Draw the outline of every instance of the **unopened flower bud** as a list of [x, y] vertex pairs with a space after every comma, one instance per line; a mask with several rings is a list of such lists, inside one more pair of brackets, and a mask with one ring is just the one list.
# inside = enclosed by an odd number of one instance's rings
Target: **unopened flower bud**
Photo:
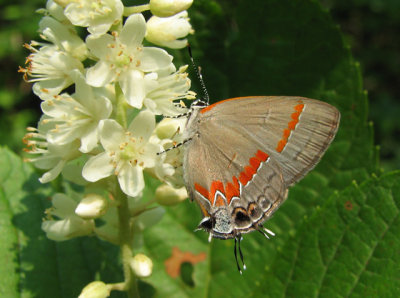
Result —
[[163, 184], [158, 187], [155, 193], [155, 198], [157, 202], [161, 205], [168, 206], [177, 204], [181, 202], [187, 198], [188, 197], [187, 192], [185, 187], [179, 188], [174, 188], [171, 186], [167, 184]]
[[193, 1], [194, 0], [150, 0], [150, 9], [153, 15], [161, 17], [166, 17], [174, 15], [182, 11], [186, 10], [192, 5]]
[[136, 276], [139, 277], [146, 277], [150, 276], [152, 272], [153, 264], [152, 260], [145, 255], [143, 254], [136, 254], [132, 259], [130, 263], [131, 268]]
[[162, 140], [165, 139], [171, 139], [184, 128], [180, 121], [175, 121], [178, 119], [167, 118], [165, 118], [159, 122], [156, 127], [155, 132], [158, 138]]
[[154, 16], [149, 19], [147, 23], [146, 39], [151, 42], [158, 45], [175, 49], [184, 48], [187, 44], [187, 39], [178, 39], [184, 37], [193, 32], [193, 30], [190, 24], [187, 11], [184, 11], [171, 17], [159, 18], [161, 17]]
[[82, 199], [78, 205], [75, 210], [75, 213], [82, 218], [87, 219], [93, 219], [98, 218], [105, 214], [108, 208], [108, 204], [107, 200], [103, 197], [99, 195], [95, 194], [88, 194]]
[[63, 7], [67, 6], [68, 4], [72, 2], [72, 0], [55, 0], [51, 2], [54, 2], [59, 5]]
[[108, 286], [104, 283], [100, 281], [94, 281], [85, 286], [82, 291], [78, 298], [102, 298], [109, 297], [110, 293], [110, 290]]

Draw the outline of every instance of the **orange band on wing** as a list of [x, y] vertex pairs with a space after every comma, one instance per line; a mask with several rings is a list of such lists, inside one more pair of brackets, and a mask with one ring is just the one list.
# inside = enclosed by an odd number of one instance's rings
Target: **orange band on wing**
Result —
[[197, 183], [196, 182], [194, 186], [196, 191], [205, 198], [209, 201], [212, 206], [221, 206], [225, 205], [225, 201], [221, 195], [216, 195], [218, 191], [226, 198], [226, 202], [228, 206], [234, 197], [240, 197], [240, 186], [239, 181], [244, 187], [250, 181], [251, 181], [256, 174], [262, 163], [267, 161], [269, 157], [268, 154], [260, 150], [258, 150], [254, 156], [249, 159], [249, 164], [245, 166], [243, 171], [239, 173], [238, 177], [234, 176], [232, 177], [232, 181], [228, 181], [225, 185], [219, 180], [212, 181], [209, 191]]
[[258, 150], [256, 154], [256, 159], [257, 157], [260, 161], [265, 162], [269, 157], [270, 156], [266, 153], [260, 150]]
[[209, 194], [208, 190], [203, 187], [200, 185], [196, 183], [194, 185], [195, 190], [199, 193], [204, 197], [209, 200]]
[[298, 122], [299, 122], [299, 118], [304, 108], [304, 105], [301, 100], [300, 103], [294, 107], [295, 113], [294, 111], [291, 115], [292, 120], [288, 123], [288, 128], [284, 129], [282, 138], [278, 142], [276, 149], [277, 152], [282, 152], [287, 144], [289, 137], [291, 133], [295, 128]]
[[239, 97], [231, 98], [216, 102], [216, 103], [210, 105], [205, 107], [206, 108], [201, 109], [200, 113], [205, 113], [210, 110], [214, 108], [216, 106], [222, 103], [229, 101], [241, 99], [248, 98], [254, 98], [254, 96], [248, 96], [244, 97]]
[[240, 195], [240, 187], [238, 179], [234, 176], [232, 178], [232, 182], [228, 182], [225, 187], [225, 193], [227, 200], [228, 204], [229, 204], [233, 197], [239, 197]]

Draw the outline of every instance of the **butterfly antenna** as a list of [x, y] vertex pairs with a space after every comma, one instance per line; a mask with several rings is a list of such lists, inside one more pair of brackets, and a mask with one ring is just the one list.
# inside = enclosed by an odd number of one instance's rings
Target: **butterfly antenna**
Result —
[[207, 105], [209, 105], [209, 95], [206, 88], [201, 72], [200, 67], [199, 67], [195, 64], [191, 49], [190, 44], [188, 44], [188, 50], [191, 61], [192, 67], [193, 67], [195, 71], [201, 86], [204, 97], [206, 101]]
[[240, 238], [238, 240], [238, 247], [240, 256], [243, 266], [243, 270], [246, 270], [246, 266], [244, 262], [244, 259], [241, 248], [241, 244], [240, 246], [242, 240], [244, 239], [240, 236]]
[[[234, 254], [236, 262], [237, 267], [239, 272], [240, 272], [241, 275], [242, 273], [242, 271], [239, 264], [237, 256], [237, 243], [238, 241], [236, 237], [234, 239], [235, 242], [234, 247]], [[239, 252], [240, 250], [240, 244], [239, 246]]]

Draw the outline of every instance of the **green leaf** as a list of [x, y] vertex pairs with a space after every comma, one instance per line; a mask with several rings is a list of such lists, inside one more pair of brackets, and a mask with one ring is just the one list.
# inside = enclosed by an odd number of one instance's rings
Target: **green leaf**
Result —
[[33, 170], [31, 166], [25, 163], [13, 153], [6, 149], [0, 149], [0, 259], [2, 266], [0, 266], [0, 293], [2, 297], [77, 297], [83, 287], [97, 277], [107, 282], [117, 282], [122, 279], [121, 268], [118, 262], [118, 248], [93, 238], [80, 238], [60, 243], [48, 240], [41, 228], [41, 224], [45, 208], [51, 207], [49, 199], [52, 194], [50, 188], [39, 183], [38, 176]]
[[359, 186], [355, 183], [346, 189], [332, 196], [322, 208], [316, 210], [309, 220], [305, 221], [279, 254], [271, 267], [264, 272], [264, 282], [259, 284], [253, 296], [259, 297], [266, 293], [272, 297], [296, 296], [319, 297], [394, 297], [399, 294], [400, 286], [399, 254], [400, 246], [399, 232], [400, 228], [400, 170], [385, 175], [380, 178], [373, 178], [363, 183]]

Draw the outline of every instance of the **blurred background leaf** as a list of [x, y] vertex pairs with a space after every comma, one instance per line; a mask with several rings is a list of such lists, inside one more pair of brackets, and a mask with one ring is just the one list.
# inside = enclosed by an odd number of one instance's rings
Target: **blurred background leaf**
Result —
[[400, 121], [398, 116], [400, 112], [400, 22], [399, 14], [400, 8], [400, 1], [394, 0], [358, 0], [354, 1], [338, 0], [323, 0], [323, 4], [328, 7], [333, 18], [340, 26], [356, 60], [360, 62], [363, 77], [364, 87], [368, 92], [370, 107], [369, 118], [373, 121], [375, 128], [375, 143], [381, 147], [381, 166], [385, 169], [400, 169]]
[[38, 39], [37, 34], [38, 25], [41, 15], [34, 12], [39, 8], [45, 6], [45, 1], [40, 0], [24, 1], [13, 1], [1, 0], [0, 19], [1, 24], [0, 37], [0, 66], [2, 70], [0, 78], [0, 145], [6, 145], [16, 152], [20, 153], [23, 145], [21, 140], [25, 133], [27, 125], [35, 126], [40, 116], [40, 99], [32, 95], [31, 85], [23, 81], [21, 73], [17, 72], [19, 66], [24, 66], [25, 58], [29, 55], [29, 51], [22, 47], [24, 43], [28, 43], [33, 39]]

